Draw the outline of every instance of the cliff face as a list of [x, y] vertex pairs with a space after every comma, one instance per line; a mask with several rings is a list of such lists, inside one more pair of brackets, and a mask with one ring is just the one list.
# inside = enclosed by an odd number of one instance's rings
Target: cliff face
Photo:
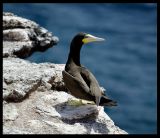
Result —
[[83, 105], [79, 106], [75, 104], [71, 104], [71, 101], [79, 100], [68, 93], [64, 85], [62, 78], [62, 71], [66, 65], [62, 64], [44, 63], [38, 64], [30, 62], [20, 58], [26, 57], [30, 55], [35, 51], [39, 50], [43, 51], [52, 46], [58, 42], [58, 38], [34, 22], [17, 16], [11, 13], [3, 13], [3, 134], [126, 134], [128, 133], [113, 124], [114, 123], [110, 118], [104, 111], [103, 107], [101, 108], [99, 114], [96, 105], [88, 104]]

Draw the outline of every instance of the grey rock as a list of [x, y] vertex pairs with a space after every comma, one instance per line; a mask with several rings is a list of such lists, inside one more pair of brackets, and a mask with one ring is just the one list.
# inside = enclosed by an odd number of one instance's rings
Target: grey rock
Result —
[[[54, 64], [44, 63], [38, 64], [29, 62], [22, 59], [14, 58], [4, 58], [3, 61], [3, 85], [4, 83], [3, 92], [3, 98], [6, 100], [16, 101], [20, 101], [24, 99], [26, 97], [33, 91], [35, 91], [38, 87], [38, 89], [43, 91], [46, 89], [48, 90], [52, 88], [52, 84], [55, 90], [58, 86], [54, 87], [55, 84], [60, 86], [62, 90], [63, 88], [64, 90], [64, 84], [62, 81], [62, 76], [61, 72], [64, 68], [64, 65], [60, 65]], [[53, 81], [56, 80], [56, 83]]]
[[19, 128], [15, 127], [4, 127], [3, 132], [3, 134], [34, 134], [31, 132], [24, 131]]
[[[60, 119], [65, 120], [77, 120], [85, 118], [88, 116], [90, 116], [94, 115], [98, 113], [97, 111], [97, 107], [94, 105], [76, 106], [72, 106], [68, 104], [68, 100], [71, 99], [75, 100], [77, 99], [65, 92], [61, 91], [60, 92], [56, 92], [46, 95], [41, 98], [40, 99], [42, 100], [37, 100], [35, 109], [41, 114], [50, 115], [48, 116], [57, 117]], [[46, 104], [49, 102], [50, 102], [50, 104]]]
[[30, 33], [28, 29], [10, 29], [8, 30], [4, 30], [3, 33], [3, 40], [8, 41], [29, 41], [30, 40], [29, 36], [29, 32]]
[[8, 12], [3, 12], [3, 16], [17, 16], [13, 14], [14, 13]]
[[18, 16], [13, 14], [14, 13], [5, 13], [4, 11], [3, 16], [3, 57], [7, 57], [9, 56], [16, 57], [14, 56], [23, 58], [28, 56], [32, 54], [35, 51], [43, 51], [54, 45], [55, 45], [59, 42], [59, 38], [55, 36], [52, 36], [52, 33], [45, 29], [46, 28], [41, 27], [36, 23], [32, 21]]
[[3, 120], [6, 121], [11, 121], [15, 120], [18, 116], [18, 114], [16, 106], [12, 104], [2, 103], [4, 104], [3, 107]]
[[[60, 65], [48, 63], [44, 63], [38, 64], [29, 62], [22, 59], [14, 58], [3, 58], [3, 79], [4, 89], [3, 94], [5, 95], [3, 100], [12, 101], [22, 101], [17, 103], [9, 103], [3, 102], [3, 106], [5, 111], [3, 114], [4, 118], [4, 122], [3, 131], [6, 134], [16, 134], [14, 133], [23, 134], [30, 134], [28, 133], [37, 134], [126, 134], [126, 132], [115, 126], [113, 121], [104, 113], [104, 109], [102, 108], [98, 115], [98, 111], [96, 105], [89, 105], [73, 106], [68, 103], [69, 99], [77, 100], [76, 98], [67, 93], [63, 91], [59, 91], [51, 90], [51, 86], [58, 82], [62, 82], [62, 71], [64, 68], [64, 64]], [[14, 111], [12, 114], [12, 109]], [[28, 97], [25, 96], [28, 95]]]
[[20, 28], [34, 28], [38, 27], [38, 23], [37, 25], [36, 23], [32, 21], [18, 16], [13, 14], [14, 13], [9, 13], [3, 12], [3, 29], [7, 29]]
[[29, 41], [25, 42], [21, 42], [17, 41], [18, 42], [12, 41], [3, 41], [3, 55], [4, 59], [6, 57], [18, 57], [16, 56], [21, 57], [26, 57], [30, 55], [31, 53], [32, 55], [33, 49], [33, 42]]
[[[96, 105], [87, 104], [78, 106], [70, 105], [69, 102], [70, 99], [75, 100], [79, 100], [74, 97], [68, 93], [64, 91], [57, 91], [51, 86], [57, 83], [63, 82], [61, 73], [64, 68], [64, 64], [60, 65], [56, 64], [46, 63], [37, 64], [17, 58], [13, 58], [3, 58], [3, 85], [4, 83], [3, 92], [4, 96], [3, 109], [4, 110], [3, 115], [3, 133], [6, 134], [69, 134], [127, 134], [126, 132], [117, 127], [114, 123], [104, 111], [103, 107], [101, 108], [99, 114]], [[6, 101], [12, 102], [8, 104]]]
[[[12, 13], [3, 13], [3, 134], [126, 134], [128, 133], [116, 126], [109, 116], [104, 112], [104, 108], [98, 109], [95, 104], [71, 104], [70, 100], [78, 101], [79, 100], [68, 93], [62, 78], [62, 70], [64, 70], [64, 64], [43, 63], [39, 64], [33, 63], [16, 57], [26, 57], [36, 50], [46, 49], [59, 41], [58, 37], [52, 37], [52, 34], [45, 29], [41, 27], [34, 22], [17, 16]], [[103, 86], [101, 90], [104, 90]]]
[[39, 92], [41, 91], [36, 91], [30, 95], [30, 98], [28, 98], [24, 101], [21, 103], [11, 103], [16, 106], [19, 114], [18, 118], [11, 122], [12, 121], [4, 121], [3, 129], [3, 133], [8, 134], [16, 134], [14, 133], [23, 134], [31, 133], [34, 134], [127, 134], [126, 132], [117, 127], [107, 114], [104, 112], [104, 108], [103, 107], [101, 108], [99, 114], [97, 108], [95, 105], [87, 105], [74, 106], [68, 105], [68, 99], [77, 100], [76, 98], [65, 92], [61, 91], [57, 91], [49, 90], [51, 91]]

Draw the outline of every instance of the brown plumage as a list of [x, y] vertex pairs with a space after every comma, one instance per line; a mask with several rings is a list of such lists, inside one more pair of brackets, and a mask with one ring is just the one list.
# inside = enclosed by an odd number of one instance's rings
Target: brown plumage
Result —
[[95, 102], [98, 107], [98, 105], [103, 106], [115, 106], [117, 105], [116, 102], [108, 98], [100, 88], [98, 82], [92, 73], [86, 68], [80, 64], [80, 51], [83, 44], [95, 41], [100, 41], [104, 40], [104, 39], [93, 36], [89, 34], [83, 33], [78, 33], [73, 39], [71, 43], [69, 56], [66, 64], [65, 69], [62, 73], [64, 82], [67, 88], [73, 96], [77, 97], [78, 98]]

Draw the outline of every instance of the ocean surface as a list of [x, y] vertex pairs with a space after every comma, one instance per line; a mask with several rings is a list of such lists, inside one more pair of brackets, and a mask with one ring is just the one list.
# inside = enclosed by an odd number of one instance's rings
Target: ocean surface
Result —
[[33, 62], [39, 63], [44, 62], [48, 62], [60, 64], [65, 64], [67, 59], [71, 38], [79, 32], [84, 32], [107, 39], [106, 41], [97, 43], [91, 43], [83, 46], [81, 53], [81, 63], [89, 69], [96, 77], [99, 82], [99, 84], [105, 88], [108, 96], [118, 102], [118, 106], [113, 108], [105, 108], [105, 112], [111, 117], [117, 126], [131, 134], [157, 134], [157, 5], [145, 3], [139, 4], [102, 4], [98, 3], [88, 4], [54, 4], [49, 3], [43, 4], [11, 4], [3, 4], [3, 11], [8, 12], [12, 12], [18, 15], [36, 22], [60, 38], [60, 42], [54, 47], [50, 48], [44, 52], [36, 52], [26, 59]]

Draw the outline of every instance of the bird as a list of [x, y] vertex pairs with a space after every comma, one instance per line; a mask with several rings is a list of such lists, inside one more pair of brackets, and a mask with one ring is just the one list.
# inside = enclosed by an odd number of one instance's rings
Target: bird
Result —
[[87, 33], [81, 32], [76, 35], [73, 38], [70, 45], [70, 53], [69, 51], [68, 59], [66, 63], [65, 68], [62, 72], [63, 80], [66, 87], [73, 96], [80, 99], [94, 102], [97, 106], [117, 106], [117, 102], [108, 98], [106, 94], [104, 92], [100, 87], [98, 82], [94, 75], [83, 65], [81, 65], [80, 60], [80, 52], [83, 45], [91, 42], [102, 41], [106, 40], [105, 39], [98, 37], [92, 35]]

